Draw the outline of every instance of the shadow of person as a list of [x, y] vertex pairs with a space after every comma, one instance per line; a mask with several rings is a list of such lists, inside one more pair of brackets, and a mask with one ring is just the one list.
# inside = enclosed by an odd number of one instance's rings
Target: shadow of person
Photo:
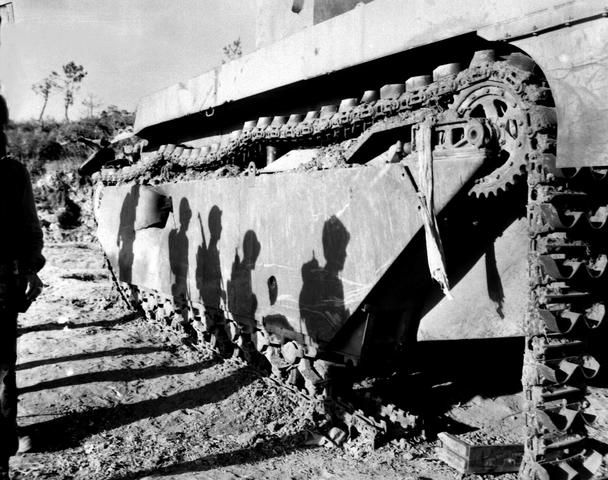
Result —
[[[280, 442], [272, 439], [261, 445], [233, 450], [227, 452], [211, 453], [195, 460], [175, 464], [126, 474], [120, 474], [111, 478], [110, 480], [143, 480], [149, 478], [173, 478], [174, 475], [178, 475], [182, 478], [217, 478], [210, 476], [200, 477], [195, 474], [209, 471], [211, 476], [220, 469], [238, 465], [251, 465], [269, 459], [288, 455], [294, 452], [315, 448], [314, 446], [306, 445], [304, 441], [307, 435], [307, 431], [300, 431], [281, 438]], [[231, 474], [229, 478], [235, 478]]]
[[169, 352], [173, 353], [178, 349], [177, 345], [170, 345], [152, 346], [147, 346], [136, 348], [123, 347], [107, 350], [95, 351], [44, 359], [20, 363], [17, 366], [17, 370], [24, 370], [47, 365], [55, 365], [59, 363], [96, 359], [107, 357], [123, 357], [129, 355], [146, 355], [161, 352]]
[[135, 238], [135, 229], [136, 211], [139, 198], [139, 185], [135, 184], [126, 195], [121, 208], [119, 229], [116, 242], [119, 248], [118, 261], [118, 274], [119, 280], [130, 284], [132, 280], [132, 268], [134, 256], [133, 245]]
[[18, 329], [18, 336], [22, 336], [30, 333], [37, 332], [57, 330], [64, 330], [66, 327], [72, 329], [78, 329], [95, 327], [99, 327], [105, 329], [112, 329], [140, 319], [138, 312], [130, 312], [118, 318], [99, 320], [91, 322], [82, 323], [68, 322], [66, 323], [54, 322], [24, 327]]
[[252, 282], [252, 272], [255, 268], [256, 262], [261, 250], [261, 246], [254, 231], [249, 229], [245, 234], [243, 242], [243, 260], [239, 258], [238, 249], [235, 253], [235, 257], [232, 265], [231, 276], [227, 286], [228, 296], [228, 308], [235, 320], [240, 318], [245, 319], [253, 319], [257, 308], [257, 298], [253, 291]]
[[168, 241], [170, 267], [174, 280], [171, 290], [176, 305], [182, 310], [187, 304], [188, 294], [188, 287], [187, 282], [189, 261], [188, 260], [189, 242], [187, 234], [192, 214], [187, 198], [182, 198], [180, 202], [179, 211], [179, 228], [171, 230]]
[[223, 287], [223, 283], [218, 245], [221, 236], [222, 228], [222, 212], [217, 206], [213, 206], [210, 211], [208, 217], [209, 239], [209, 244], [207, 245], [201, 218], [199, 213], [198, 217], [202, 238], [202, 244], [198, 247], [196, 257], [196, 282], [198, 290], [206, 311], [213, 316], [221, 314], [222, 305], [226, 303], [226, 294]]
[[22, 387], [18, 389], [19, 394], [29, 393], [39, 391], [45, 391], [51, 389], [100, 382], [128, 382], [136, 380], [152, 379], [165, 376], [186, 374], [187, 373], [198, 372], [211, 367], [219, 362], [219, 359], [216, 358], [189, 365], [174, 366], [158, 365], [137, 369], [130, 368], [115, 370], [105, 370], [85, 373], [41, 382], [31, 385]]
[[344, 267], [347, 256], [346, 251], [350, 239], [350, 235], [345, 226], [335, 215], [324, 222], [322, 234], [323, 251], [326, 263], [322, 269], [313, 251], [313, 258], [302, 266], [301, 270], [303, 285], [299, 297], [300, 316], [306, 328], [307, 334], [317, 341], [329, 341], [337, 332], [349, 314], [344, 305], [344, 291], [342, 282], [339, 276]]
[[[257, 297], [253, 291], [252, 278], [252, 273], [261, 250], [261, 245], [254, 231], [249, 229], [244, 235], [243, 244], [243, 257], [241, 261], [237, 248], [231, 271], [231, 277], [227, 284], [228, 308], [234, 321], [248, 326], [243, 330], [256, 336], [255, 319], [255, 314], [258, 304]], [[262, 360], [258, 354], [253, 343], [253, 338], [246, 334], [241, 337], [242, 343], [239, 350], [249, 362], [257, 363]]]
[[[165, 414], [184, 409], [194, 409], [210, 403], [220, 402], [257, 379], [257, 375], [247, 369], [243, 368], [234, 372], [226, 377], [193, 389], [181, 391], [171, 395], [148, 399], [137, 402], [70, 413], [62, 417], [31, 425], [24, 428], [24, 434], [33, 437], [37, 451], [55, 451], [75, 446], [83, 439], [89, 436], [136, 422], [140, 420], [158, 417]], [[58, 437], [55, 432], [63, 432]]]

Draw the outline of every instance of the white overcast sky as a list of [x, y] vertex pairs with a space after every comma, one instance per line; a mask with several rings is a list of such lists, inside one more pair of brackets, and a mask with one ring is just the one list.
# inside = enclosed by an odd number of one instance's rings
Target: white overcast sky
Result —
[[[82, 99], [91, 92], [105, 105], [113, 104], [133, 111], [139, 98], [177, 82], [182, 81], [207, 71], [221, 62], [223, 46], [240, 37], [245, 51], [251, 51], [255, 43], [255, 0], [14, 0], [15, 24], [2, 25], [2, 44], [0, 48], [0, 77], [13, 119], [20, 120], [38, 117], [42, 101], [32, 92], [31, 85], [71, 60], [83, 65], [88, 72], [70, 116], [75, 119], [83, 113]], [[48, 115], [62, 118], [61, 95], [54, 95], [47, 109]]]

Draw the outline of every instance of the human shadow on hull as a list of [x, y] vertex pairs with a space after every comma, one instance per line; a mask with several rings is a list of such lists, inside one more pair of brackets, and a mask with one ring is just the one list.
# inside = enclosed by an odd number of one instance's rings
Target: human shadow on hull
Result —
[[174, 280], [171, 289], [173, 298], [176, 305], [181, 309], [185, 306], [189, 297], [187, 280], [189, 266], [188, 255], [189, 249], [188, 230], [192, 216], [192, 212], [187, 199], [182, 197], [179, 207], [179, 228], [174, 229], [169, 233], [168, 244], [170, 267]]
[[224, 290], [220, 258], [218, 247], [218, 243], [221, 237], [222, 229], [222, 212], [218, 206], [214, 206], [209, 210], [208, 218], [209, 240], [207, 241], [200, 213], [198, 219], [202, 238], [202, 242], [197, 249], [196, 258], [196, 285], [206, 310], [215, 314], [221, 314], [222, 309], [226, 302], [226, 293]]
[[222, 212], [218, 206], [214, 205], [210, 209], [207, 220], [209, 232], [208, 241], [200, 214], [197, 215], [202, 241], [197, 249], [196, 258], [196, 269], [195, 273], [197, 290], [204, 307], [204, 318], [200, 320], [205, 323], [203, 341], [212, 341], [221, 354], [226, 357], [232, 354], [233, 348], [225, 332], [225, 321], [226, 295], [222, 273], [220, 257], [218, 246], [222, 231]]
[[250, 331], [251, 335], [246, 334], [241, 337], [242, 342], [238, 348], [246, 359], [262, 368], [267, 367], [266, 361], [257, 351], [253, 343], [258, 332], [255, 316], [258, 308], [258, 299], [253, 290], [252, 274], [261, 251], [261, 245], [254, 230], [248, 230], [243, 237], [242, 255], [241, 259], [237, 248], [231, 270], [231, 277], [227, 283], [227, 292], [228, 308], [234, 321], [238, 322], [245, 331]]
[[323, 254], [326, 262], [325, 266], [321, 267], [314, 253], [311, 260], [303, 264], [301, 271], [303, 284], [299, 297], [300, 318], [304, 325], [306, 333], [317, 341], [326, 342], [332, 339], [340, 329], [350, 314], [345, 307], [344, 289], [340, 274], [344, 267], [347, 256], [347, 247], [350, 240], [350, 234], [342, 222], [334, 215], [324, 222], [322, 233]]
[[243, 240], [243, 254], [242, 261], [237, 248], [231, 270], [231, 277], [227, 284], [228, 300], [228, 308], [235, 320], [248, 322], [254, 319], [258, 304], [257, 297], [253, 291], [252, 282], [252, 272], [255, 268], [256, 262], [261, 250], [261, 245], [257, 238], [257, 236], [253, 230], [248, 230], [245, 234]]
[[139, 199], [139, 185], [135, 184], [131, 188], [125, 197], [121, 208], [119, 229], [116, 241], [116, 245], [119, 247], [118, 260], [118, 280], [131, 284], [132, 278], [132, 269], [134, 256], [133, 245], [135, 238], [135, 228], [136, 212]]

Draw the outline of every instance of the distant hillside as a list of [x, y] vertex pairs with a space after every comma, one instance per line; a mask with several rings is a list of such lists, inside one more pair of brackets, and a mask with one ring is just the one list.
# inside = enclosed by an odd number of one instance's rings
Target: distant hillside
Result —
[[41, 123], [37, 121], [11, 122], [8, 127], [7, 132], [10, 154], [28, 166], [32, 175], [36, 177], [48, 171], [65, 170], [72, 170], [74, 166], [84, 160], [92, 153], [91, 149], [78, 142], [78, 137], [85, 137], [90, 139], [113, 138], [116, 134], [133, 125], [134, 117], [133, 113], [110, 106], [97, 116], [85, 118], [77, 121], [65, 122], [48, 121]]
[[92, 140], [111, 139], [120, 132], [133, 125], [134, 114], [114, 107], [110, 107], [99, 115], [71, 122], [61, 122], [49, 121], [42, 124], [36, 121], [12, 122], [6, 131], [9, 145], [9, 153], [25, 164], [30, 172], [39, 216], [45, 235], [45, 242], [62, 241], [89, 241], [93, 239], [95, 226], [91, 206], [92, 185], [90, 179], [80, 177], [77, 171], [81, 163], [93, 153], [93, 149], [78, 141], [80, 136]]

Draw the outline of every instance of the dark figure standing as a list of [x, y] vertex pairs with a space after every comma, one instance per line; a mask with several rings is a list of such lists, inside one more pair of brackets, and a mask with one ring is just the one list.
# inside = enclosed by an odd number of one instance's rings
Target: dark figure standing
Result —
[[223, 282], [218, 244], [221, 236], [222, 228], [221, 218], [223, 213], [217, 206], [213, 206], [208, 214], [209, 243], [207, 244], [201, 219], [199, 214], [199, 222], [202, 238], [202, 244], [198, 247], [196, 258], [197, 263], [196, 268], [196, 280], [198, 289], [206, 311], [210, 312], [211, 315], [221, 315], [221, 311], [226, 301], [226, 294], [223, 287]]
[[43, 243], [42, 234], [36, 212], [30, 179], [27, 170], [19, 162], [6, 156], [6, 138], [3, 130], [9, 119], [5, 101], [0, 96], [0, 223], [2, 230], [0, 237], [0, 480], [9, 480], [8, 459], [17, 452], [18, 444], [16, 420], [17, 397], [15, 377], [17, 331], [17, 313], [25, 310], [41, 291], [42, 284], [36, 273], [43, 267], [45, 260], [41, 253]]
[[301, 317], [305, 323], [308, 334], [319, 340], [330, 341], [350, 314], [345, 307], [344, 290], [340, 274], [344, 267], [347, 256], [347, 247], [350, 240], [350, 234], [342, 222], [334, 215], [324, 222], [322, 234], [322, 243], [326, 264], [322, 269], [313, 253], [313, 259], [302, 266], [302, 276], [303, 284], [299, 299]]
[[179, 220], [180, 224], [179, 229], [173, 229], [169, 235], [169, 241], [170, 267], [174, 277], [174, 282], [172, 286], [172, 293], [176, 304], [182, 309], [186, 308], [189, 297], [188, 286], [188, 275], [189, 265], [188, 258], [189, 248], [188, 231], [192, 213], [188, 200], [183, 197], [180, 202], [179, 211]]

